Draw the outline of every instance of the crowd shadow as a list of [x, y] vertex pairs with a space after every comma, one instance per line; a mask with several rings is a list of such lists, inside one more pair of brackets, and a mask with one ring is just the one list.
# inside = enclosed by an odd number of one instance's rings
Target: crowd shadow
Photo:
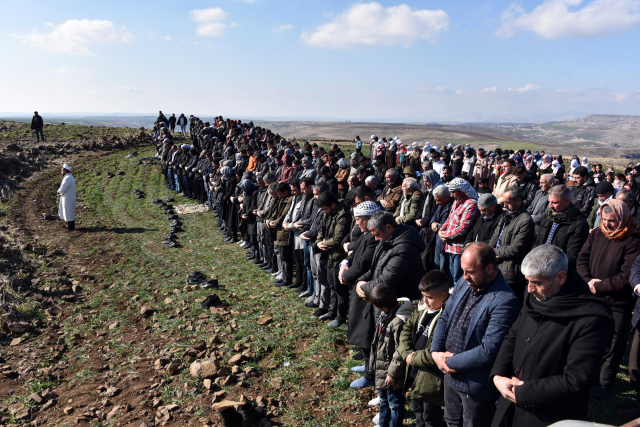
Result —
[[111, 227], [99, 227], [77, 227], [76, 230], [77, 231], [88, 233], [111, 232], [117, 234], [139, 234], [147, 232], [154, 232], [159, 230], [157, 229], [151, 229], [139, 227], [135, 228]]

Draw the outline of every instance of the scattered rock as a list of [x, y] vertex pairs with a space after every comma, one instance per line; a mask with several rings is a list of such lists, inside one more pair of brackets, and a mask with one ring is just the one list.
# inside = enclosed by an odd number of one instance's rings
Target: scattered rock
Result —
[[118, 327], [120, 323], [117, 321], [109, 325], [109, 330], [112, 330]]
[[57, 404], [57, 400], [55, 399], [53, 399], [48, 401], [42, 406], [42, 410], [45, 411], [54, 406]]
[[270, 382], [271, 386], [277, 389], [279, 389], [282, 387], [283, 383], [283, 378], [281, 377], [273, 377]]
[[140, 310], [140, 312], [141, 316], [147, 318], [154, 314], [155, 310], [151, 307], [147, 305], [143, 305]]
[[114, 386], [109, 386], [104, 393], [106, 397], [113, 397], [119, 394], [121, 390], [118, 388]]
[[258, 325], [263, 326], [269, 325], [273, 321], [273, 317], [262, 317], [264, 318], [260, 318], [257, 323]]
[[242, 354], [238, 354], [234, 356], [229, 360], [229, 365], [233, 366], [236, 365], [240, 365], [243, 359], [243, 355]]
[[214, 359], [210, 360], [197, 360], [190, 365], [190, 372], [192, 376], [199, 378], [208, 378], [215, 377], [220, 367], [219, 361]]
[[228, 400], [223, 400], [220, 402], [215, 403], [212, 405], [212, 409], [217, 411], [221, 411], [228, 408], [232, 407], [236, 408], [235, 407], [243, 404], [240, 402]]
[[15, 338], [10, 342], [10, 346], [16, 346], [21, 344], [22, 343], [22, 339], [20, 338]]
[[181, 367], [181, 363], [177, 360], [174, 360], [166, 366], [166, 373], [170, 375], [174, 375]]
[[63, 411], [65, 415], [70, 415], [74, 412], [74, 408], [69, 406], [64, 408]]

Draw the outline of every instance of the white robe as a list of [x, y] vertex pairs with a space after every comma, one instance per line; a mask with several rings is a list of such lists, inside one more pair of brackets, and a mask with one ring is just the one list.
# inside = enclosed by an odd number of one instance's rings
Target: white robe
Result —
[[60, 218], [67, 222], [75, 221], [76, 190], [75, 178], [69, 173], [64, 176], [58, 192], [60, 196], [59, 205], [59, 214]]

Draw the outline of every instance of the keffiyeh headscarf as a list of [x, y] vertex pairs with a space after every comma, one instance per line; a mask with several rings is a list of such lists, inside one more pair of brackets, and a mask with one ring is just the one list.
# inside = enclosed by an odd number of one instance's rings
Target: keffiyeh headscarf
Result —
[[368, 201], [364, 201], [356, 206], [353, 211], [354, 217], [371, 216], [382, 209], [374, 202]]
[[611, 230], [605, 227], [604, 221], [600, 221], [600, 230], [609, 240], [617, 241], [634, 234], [640, 234], [638, 227], [630, 213], [629, 207], [626, 203], [616, 199], [611, 199], [602, 204], [599, 212], [602, 218], [603, 208], [608, 205], [613, 211], [614, 214], [618, 221], [618, 225], [615, 230]]
[[467, 197], [477, 200], [478, 199], [478, 195], [469, 182], [461, 178], [455, 178], [446, 184], [451, 193], [452, 192], [458, 190], [463, 191]]

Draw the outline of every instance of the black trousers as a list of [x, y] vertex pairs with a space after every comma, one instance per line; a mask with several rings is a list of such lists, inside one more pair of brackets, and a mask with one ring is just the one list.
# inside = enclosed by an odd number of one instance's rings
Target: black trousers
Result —
[[615, 329], [612, 341], [612, 350], [602, 365], [600, 373], [600, 386], [607, 388], [611, 388], [614, 382], [622, 360], [626, 349], [629, 330], [632, 316], [631, 312], [619, 312], [613, 311], [614, 325]]
[[75, 230], [75, 221], [69, 221], [68, 223], [67, 221], [68, 227], [68, 229], [71, 230]]
[[412, 399], [411, 402], [413, 411], [416, 418], [416, 427], [443, 427], [443, 418], [444, 412], [441, 406], [418, 401]]
[[304, 249], [298, 249], [294, 251], [295, 276], [295, 284], [299, 287], [306, 282], [306, 270], [304, 266]]
[[636, 398], [640, 403], [640, 335], [637, 326], [633, 334], [633, 339], [629, 358], [628, 369], [630, 378], [630, 382], [632, 386], [636, 392]]
[[349, 289], [347, 285], [341, 284], [338, 277], [339, 273], [339, 267], [327, 267], [327, 278], [331, 292], [331, 299], [329, 311], [332, 317], [346, 322], [349, 304]]
[[444, 418], [448, 427], [490, 427], [496, 410], [495, 402], [481, 403], [477, 402], [472, 399], [465, 393], [461, 393], [451, 387], [445, 378], [444, 391], [444, 397], [445, 403]]

